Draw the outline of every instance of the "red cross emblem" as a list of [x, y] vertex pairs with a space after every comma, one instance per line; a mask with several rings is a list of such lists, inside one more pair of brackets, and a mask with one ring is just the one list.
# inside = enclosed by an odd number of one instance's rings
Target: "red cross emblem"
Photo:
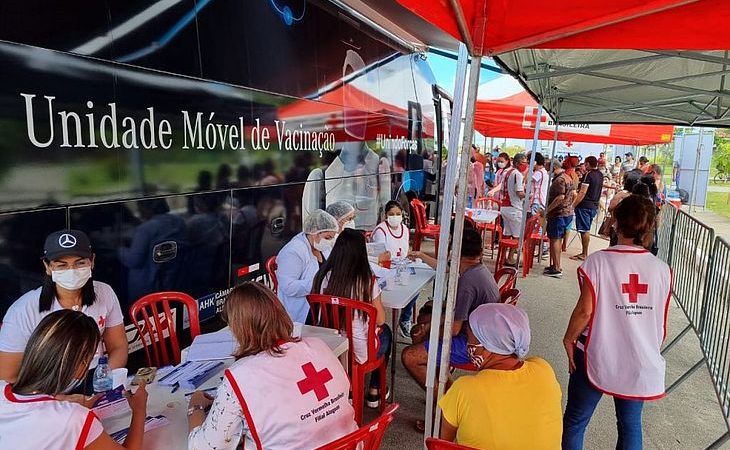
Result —
[[565, 145], [566, 147], [571, 148], [574, 144], [570, 141], [568, 141]]
[[[533, 129], [536, 128], [537, 120], [537, 107], [533, 106], [525, 106], [522, 124], [523, 128]], [[546, 114], [542, 114], [540, 118], [541, 128], [543, 124], [547, 124], [548, 118]]]
[[629, 303], [637, 303], [639, 294], [648, 294], [648, 284], [643, 284], [639, 283], [639, 274], [629, 274], [629, 283], [622, 283], [621, 286], [623, 294], [629, 294]]
[[102, 328], [104, 327], [106, 322], [106, 318], [103, 316], [99, 316], [98, 325], [101, 329]]
[[312, 363], [309, 362], [301, 366], [306, 377], [296, 383], [302, 395], [305, 395], [313, 390], [319, 402], [329, 395], [328, 391], [325, 385], [334, 378], [326, 367], [322, 371], [317, 371]]

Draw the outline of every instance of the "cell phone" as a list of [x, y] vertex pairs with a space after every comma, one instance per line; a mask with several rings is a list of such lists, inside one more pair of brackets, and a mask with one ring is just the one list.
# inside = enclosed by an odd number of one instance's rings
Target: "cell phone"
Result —
[[153, 367], [140, 367], [132, 380], [131, 385], [138, 385], [142, 381], [148, 384], [154, 381], [157, 372], [157, 368]]
[[409, 267], [409, 272], [411, 275], [415, 275], [416, 273], [415, 268], [413, 267]]

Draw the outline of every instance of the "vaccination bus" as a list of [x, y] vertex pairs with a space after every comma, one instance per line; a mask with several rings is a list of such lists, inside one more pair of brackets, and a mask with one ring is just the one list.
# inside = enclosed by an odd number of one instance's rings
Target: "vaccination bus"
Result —
[[[0, 300], [0, 317], [22, 293], [40, 286], [44, 272], [40, 259], [46, 234], [64, 228], [80, 229], [90, 236], [96, 256], [93, 278], [111, 284], [126, 315], [130, 305], [147, 293], [172, 290], [188, 293], [198, 301], [201, 321], [214, 320], [228, 291], [243, 280], [266, 279], [263, 263], [299, 231], [308, 213], [338, 200], [348, 200], [357, 209], [356, 228], [370, 231], [378, 222], [384, 203], [409, 191], [425, 199], [438, 199], [438, 181], [429, 183], [422, 170], [442, 167], [443, 124], [450, 113], [450, 102], [437, 87], [425, 54], [413, 53], [326, 0], [261, 0], [232, 2], [205, 0], [110, 1], [80, 0], [54, 2], [7, 0], [0, 5]], [[133, 351], [141, 346], [127, 316], [127, 335]]]

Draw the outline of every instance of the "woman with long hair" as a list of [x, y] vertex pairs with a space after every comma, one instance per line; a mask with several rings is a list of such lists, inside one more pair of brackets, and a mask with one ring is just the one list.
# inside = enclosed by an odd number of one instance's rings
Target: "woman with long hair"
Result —
[[132, 412], [132, 417], [128, 435], [123, 445], [117, 444], [104, 430], [100, 421], [89, 408], [98, 397], [87, 399], [79, 395], [67, 395], [84, 380], [87, 368], [94, 357], [101, 339], [97, 322], [82, 312], [69, 309], [62, 309], [48, 314], [43, 318], [29, 338], [16, 381], [11, 384], [0, 380], [0, 441], [4, 448], [57, 450], [80, 449], [95, 450], [142, 449], [147, 396], [144, 384], [140, 385], [135, 394], [126, 394]]
[[[95, 258], [89, 239], [84, 232], [76, 230], [61, 230], [50, 234], [46, 239], [42, 260], [45, 270], [45, 276], [42, 286], [23, 295], [9, 308], [3, 320], [0, 330], [0, 379], [11, 383], [15, 381], [29, 338], [42, 319], [51, 312], [63, 309], [68, 309], [81, 312], [92, 318], [97, 324], [103, 346], [109, 357], [109, 364], [111, 368], [125, 367], [127, 361], [128, 347], [120, 305], [116, 295], [109, 285], [92, 279]], [[89, 383], [83, 383], [79, 387], [79, 392], [84, 391], [89, 392]], [[89, 369], [96, 368], [96, 358], [92, 358]]]
[[[387, 361], [391, 346], [392, 338], [392, 332], [385, 322], [386, 317], [381, 298], [381, 290], [370, 268], [366, 247], [366, 242], [363, 234], [354, 230], [345, 229], [339, 236], [331, 254], [328, 260], [315, 277], [312, 290], [313, 293], [324, 294], [343, 297], [361, 301], [373, 305], [377, 311], [376, 324], [380, 329], [377, 342], [378, 350], [377, 357], [385, 355]], [[354, 355], [356, 360], [361, 363], [368, 360], [368, 346], [367, 337], [368, 323], [366, 318], [354, 317], [352, 325], [353, 334], [352, 338]], [[369, 391], [366, 397], [366, 403], [371, 409], [379, 406], [380, 398], [379, 393], [380, 383], [379, 374], [376, 370], [371, 376]]]
[[348, 400], [349, 380], [340, 362], [325, 343], [316, 338], [292, 338], [293, 324], [281, 303], [270, 289], [257, 282], [245, 282], [232, 290], [223, 307], [223, 316], [237, 342], [236, 361], [226, 371], [214, 401], [200, 390], [192, 394], [188, 411], [189, 434], [188, 448], [198, 450], [234, 450], [243, 441], [243, 448], [255, 448], [267, 450], [303, 450], [317, 448], [355, 430], [354, 411]]
[[671, 273], [668, 265], [646, 250], [652, 240], [656, 212], [654, 204], [647, 198], [633, 194], [621, 201], [615, 210], [618, 245], [590, 254], [579, 269], [580, 296], [571, 317], [564, 339], [564, 344], [568, 358], [570, 376], [562, 442], [563, 450], [582, 449], [585, 430], [597, 405], [604, 393], [614, 397], [618, 431], [617, 448], [633, 450], [642, 448], [642, 411], [644, 401], [661, 399], [665, 394], [665, 363], [660, 351], [666, 336], [666, 321], [671, 291]]

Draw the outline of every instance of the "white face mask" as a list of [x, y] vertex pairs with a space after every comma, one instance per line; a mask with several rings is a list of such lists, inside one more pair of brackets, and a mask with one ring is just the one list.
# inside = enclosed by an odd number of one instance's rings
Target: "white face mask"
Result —
[[317, 250], [324, 253], [325, 252], [330, 252], [334, 246], [335, 240], [335, 238], [331, 239], [321, 238], [319, 242], [317, 242], [313, 243], [313, 247]]
[[91, 277], [92, 273], [90, 267], [84, 267], [84, 268], [61, 270], [62, 271], [52, 271], [52, 280], [61, 287], [68, 290], [79, 290], [84, 286]]
[[343, 229], [355, 229], [355, 222], [354, 220], [350, 220], [350, 221], [345, 222], [343, 226]]
[[498, 168], [503, 169], [506, 167], [506, 163], [504, 162], [498, 162], [497, 164]]
[[398, 228], [402, 223], [403, 218], [402, 215], [392, 215], [394, 216], [389, 216], [387, 217], [387, 221], [390, 227], [393, 228]]

